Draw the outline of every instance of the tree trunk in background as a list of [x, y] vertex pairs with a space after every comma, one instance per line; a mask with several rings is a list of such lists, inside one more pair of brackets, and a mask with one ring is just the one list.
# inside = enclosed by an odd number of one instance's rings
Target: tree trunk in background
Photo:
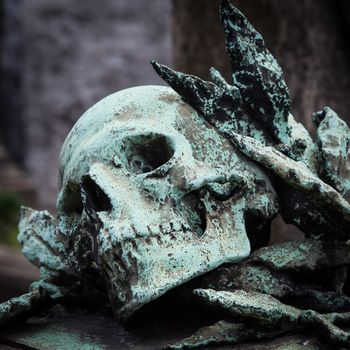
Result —
[[[285, 0], [281, 1], [271, 0], [230, 0], [240, 9], [263, 36], [268, 47], [283, 68], [292, 99], [292, 111], [298, 121], [302, 121], [313, 133], [314, 129], [311, 118], [311, 113], [320, 110], [326, 105], [330, 106], [344, 119], [349, 123], [350, 119], [350, 46], [349, 42], [350, 16], [350, 2], [346, 0]], [[208, 70], [211, 65], [220, 70], [224, 77], [230, 81], [230, 62], [224, 46], [223, 28], [219, 20], [219, 0], [173, 0], [173, 64], [175, 69], [209, 79]], [[273, 223], [272, 241], [276, 241], [303, 237], [301, 232], [293, 225], [285, 225], [279, 216]]]
[[227, 79], [230, 75], [230, 66], [229, 59], [226, 52], [222, 26], [219, 20], [219, 0], [198, 0], [194, 1], [182, 0], [173, 0], [173, 13], [172, 34], [173, 44], [172, 48], [173, 62], [176, 69], [183, 72], [193, 74], [205, 79], [209, 79], [208, 69], [212, 66], [218, 69]]
[[[291, 0], [278, 1], [274, 0], [232, 0], [233, 4], [239, 8], [262, 34], [268, 47], [278, 60], [284, 71], [293, 102], [292, 109], [296, 119], [304, 122], [308, 127], [312, 129], [311, 113], [321, 109], [327, 104], [339, 113], [342, 118], [350, 121], [350, 58], [349, 29], [350, 3], [346, 0], [301, 0], [297, 1]], [[230, 69], [228, 60], [224, 47], [224, 41], [223, 32], [218, 13], [220, 0], [173, 0], [173, 56], [175, 68], [179, 70], [197, 75], [204, 78], [208, 78], [208, 67], [213, 66], [222, 71], [224, 76], [228, 78]]]

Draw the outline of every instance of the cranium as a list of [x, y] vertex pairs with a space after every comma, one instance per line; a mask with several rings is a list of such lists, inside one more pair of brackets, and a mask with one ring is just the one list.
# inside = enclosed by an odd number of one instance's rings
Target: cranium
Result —
[[[144, 86], [129, 89], [110, 95], [91, 108], [81, 117], [68, 136], [61, 151], [60, 164], [60, 189], [57, 206], [60, 231], [68, 237], [83, 227], [82, 220], [96, 222], [96, 233], [89, 233], [93, 238], [91, 243], [92, 259], [97, 270], [106, 282], [110, 300], [122, 318], [126, 318], [142, 305], [156, 298], [173, 288], [224, 263], [238, 262], [250, 254], [250, 243], [246, 233], [245, 224], [247, 213], [259, 215], [261, 220], [266, 220], [275, 214], [276, 208], [274, 193], [266, 177], [259, 168], [235, 152], [232, 145], [204, 120], [170, 88], [158, 86]], [[85, 246], [81, 243], [70, 257], [75, 270], [82, 270]]]

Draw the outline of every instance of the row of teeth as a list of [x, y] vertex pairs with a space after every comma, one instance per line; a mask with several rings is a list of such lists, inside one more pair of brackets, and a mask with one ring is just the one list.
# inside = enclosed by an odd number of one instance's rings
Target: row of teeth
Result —
[[[152, 246], [154, 243], [160, 246], [172, 244], [173, 239], [177, 239], [177, 242], [185, 240], [192, 239], [193, 230], [190, 226], [186, 225], [180, 225], [181, 229], [176, 231], [174, 225], [172, 230], [167, 230], [162, 232], [160, 227], [158, 231], [151, 231], [146, 234], [142, 233], [135, 232], [135, 235], [132, 237], [126, 237], [124, 236], [122, 240], [118, 240], [115, 242], [108, 243], [113, 247], [120, 249], [122, 253], [130, 254], [135, 257], [135, 253], [137, 256], [138, 254], [139, 247]], [[108, 240], [110, 240], [110, 236], [108, 235]]]
[[160, 237], [164, 235], [170, 235], [176, 233], [182, 232], [193, 231], [193, 228], [189, 224], [183, 223], [171, 223], [163, 225], [151, 226], [147, 225], [144, 230], [138, 230], [132, 223], [128, 229], [121, 228], [121, 230], [123, 233], [123, 240], [128, 240], [138, 238], [156, 237]]

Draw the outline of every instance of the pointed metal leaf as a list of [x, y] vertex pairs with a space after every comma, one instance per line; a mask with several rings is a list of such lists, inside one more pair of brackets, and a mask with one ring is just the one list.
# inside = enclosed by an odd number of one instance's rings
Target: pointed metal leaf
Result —
[[206, 116], [212, 116], [217, 109], [218, 103], [223, 94], [223, 90], [217, 86], [210, 82], [205, 81], [195, 76], [177, 72], [166, 66], [151, 60], [151, 63], [155, 70], [160, 76], [166, 82], [190, 105], [201, 113], [202, 113]]
[[290, 109], [290, 99], [288, 89], [284, 80], [283, 73], [281, 68], [275, 59], [265, 46], [262, 36], [258, 33], [241, 12], [237, 9], [227, 0], [222, 0], [220, 10], [221, 20], [224, 25], [226, 40], [226, 45], [231, 59], [233, 70], [233, 78], [234, 84], [239, 88], [247, 109], [254, 117], [264, 122], [267, 127], [271, 127], [274, 134], [282, 142], [288, 143], [289, 132], [287, 125], [287, 120]]

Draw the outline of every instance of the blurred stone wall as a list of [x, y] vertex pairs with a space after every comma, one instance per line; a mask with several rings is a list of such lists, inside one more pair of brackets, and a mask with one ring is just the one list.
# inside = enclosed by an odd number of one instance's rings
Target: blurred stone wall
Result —
[[27, 148], [26, 165], [33, 178], [39, 197], [39, 208], [54, 208], [57, 189], [57, 163], [60, 147], [73, 124], [86, 109], [103, 97], [118, 90], [137, 85], [152, 84], [163, 84], [150, 67], [149, 60], [154, 59], [169, 65], [170, 55], [170, 0], [98, 0], [31, 0], [22, 2], [22, 11], [24, 42], [23, 92], [25, 97], [24, 106], [24, 121], [27, 138]]
[[23, 122], [22, 108], [23, 108], [22, 82], [21, 78], [23, 74], [23, 35], [21, 21], [21, 0], [0, 0], [0, 108], [1, 112], [0, 117], [0, 141], [7, 145], [7, 151], [12, 159], [19, 164], [23, 165], [25, 156], [26, 147], [22, 147], [26, 144]]

